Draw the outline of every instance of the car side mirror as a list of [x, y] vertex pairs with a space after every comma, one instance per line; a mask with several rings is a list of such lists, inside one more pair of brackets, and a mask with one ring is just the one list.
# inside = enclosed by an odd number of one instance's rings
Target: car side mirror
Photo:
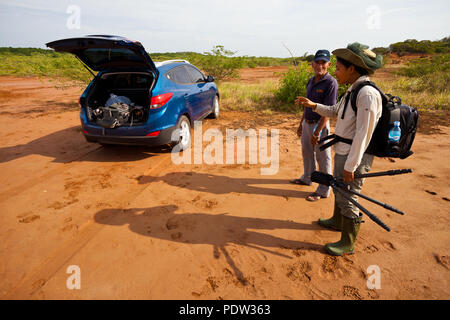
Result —
[[206, 82], [214, 82], [214, 77], [212, 75], [208, 75], [206, 79]]

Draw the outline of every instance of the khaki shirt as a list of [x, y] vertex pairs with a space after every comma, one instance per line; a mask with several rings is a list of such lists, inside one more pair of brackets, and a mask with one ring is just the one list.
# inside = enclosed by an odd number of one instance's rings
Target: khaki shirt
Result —
[[348, 155], [344, 168], [347, 172], [354, 172], [361, 162], [362, 157], [369, 144], [371, 138], [382, 112], [382, 101], [380, 93], [374, 88], [370, 86], [364, 86], [359, 92], [356, 101], [356, 106], [358, 110], [357, 114], [353, 111], [350, 100], [345, 112], [344, 119], [341, 119], [346, 95], [355, 87], [358, 82], [370, 80], [368, 76], [360, 76], [349, 88], [344, 96], [334, 106], [329, 106], [318, 104], [314, 111], [323, 116], [330, 117], [337, 117], [337, 121], [335, 130], [335, 134], [341, 137], [354, 140], [351, 145], [341, 142], [335, 143], [335, 154]]

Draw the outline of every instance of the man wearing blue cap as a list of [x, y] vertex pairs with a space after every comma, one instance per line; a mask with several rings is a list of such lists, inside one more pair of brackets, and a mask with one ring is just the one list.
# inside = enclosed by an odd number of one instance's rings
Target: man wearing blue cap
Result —
[[[331, 157], [331, 151], [327, 149], [320, 151], [317, 142], [322, 138], [329, 134], [330, 127], [328, 118], [321, 116], [310, 108], [305, 108], [297, 133], [301, 139], [304, 170], [303, 174], [300, 178], [289, 181], [292, 183], [302, 185], [311, 185], [311, 175], [316, 169], [316, 160], [319, 167], [319, 171], [328, 174], [332, 174]], [[327, 50], [318, 50], [312, 62], [312, 67], [315, 73], [315, 75], [309, 79], [306, 90], [307, 99], [325, 105], [332, 105], [336, 104], [338, 88], [337, 81], [326, 71], [330, 66], [330, 52]], [[316, 201], [322, 198], [327, 198], [330, 193], [330, 186], [319, 185], [316, 191], [306, 198], [309, 201]]]

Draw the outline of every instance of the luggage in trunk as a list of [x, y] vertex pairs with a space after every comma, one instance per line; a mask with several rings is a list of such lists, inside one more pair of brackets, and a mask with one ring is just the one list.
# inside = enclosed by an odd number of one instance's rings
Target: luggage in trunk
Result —
[[88, 95], [86, 104], [88, 119], [91, 122], [106, 128], [114, 128], [120, 126], [129, 126], [142, 125], [148, 119], [148, 112], [151, 90], [154, 82], [152, 75], [148, 73], [130, 72], [117, 72], [113, 73], [103, 74], [94, 84]]

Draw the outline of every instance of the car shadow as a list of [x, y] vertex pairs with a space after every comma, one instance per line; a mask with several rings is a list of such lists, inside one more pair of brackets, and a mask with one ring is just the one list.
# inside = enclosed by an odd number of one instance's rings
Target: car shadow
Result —
[[173, 186], [185, 188], [190, 190], [216, 194], [240, 193], [251, 194], [270, 195], [280, 197], [305, 198], [312, 193], [306, 191], [254, 186], [255, 185], [284, 185], [288, 183], [288, 180], [282, 179], [258, 178], [234, 178], [226, 176], [216, 175], [207, 173], [187, 172], [171, 172], [161, 176], [141, 176], [137, 178], [139, 184], [146, 184], [161, 181]]
[[282, 257], [292, 259], [289, 255], [275, 251], [271, 248], [283, 248], [281, 249], [323, 251], [323, 246], [318, 244], [294, 240], [290, 240], [267, 234], [254, 231], [255, 229], [266, 230], [286, 229], [303, 230], [317, 230], [322, 229], [316, 224], [307, 224], [290, 221], [274, 219], [232, 216], [227, 213], [220, 214], [190, 213], [176, 214], [177, 206], [173, 205], [166, 205], [148, 208], [114, 209], [105, 209], [98, 212], [94, 215], [94, 219], [97, 223], [112, 226], [119, 226], [128, 225], [130, 230], [140, 235], [170, 241], [189, 244], [204, 244], [211, 245], [214, 258], [218, 259], [222, 254], [233, 271], [236, 278], [245, 285], [247, 280], [226, 248], [230, 243], [251, 248]]
[[80, 125], [57, 131], [26, 143], [0, 148], [0, 163], [11, 161], [20, 158], [35, 154], [53, 158], [52, 162], [65, 163], [76, 161], [113, 162], [121, 162], [136, 161], [151, 157], [158, 154], [171, 152], [167, 146], [158, 147], [111, 145], [103, 147], [99, 144], [87, 142], [82, 134]]

